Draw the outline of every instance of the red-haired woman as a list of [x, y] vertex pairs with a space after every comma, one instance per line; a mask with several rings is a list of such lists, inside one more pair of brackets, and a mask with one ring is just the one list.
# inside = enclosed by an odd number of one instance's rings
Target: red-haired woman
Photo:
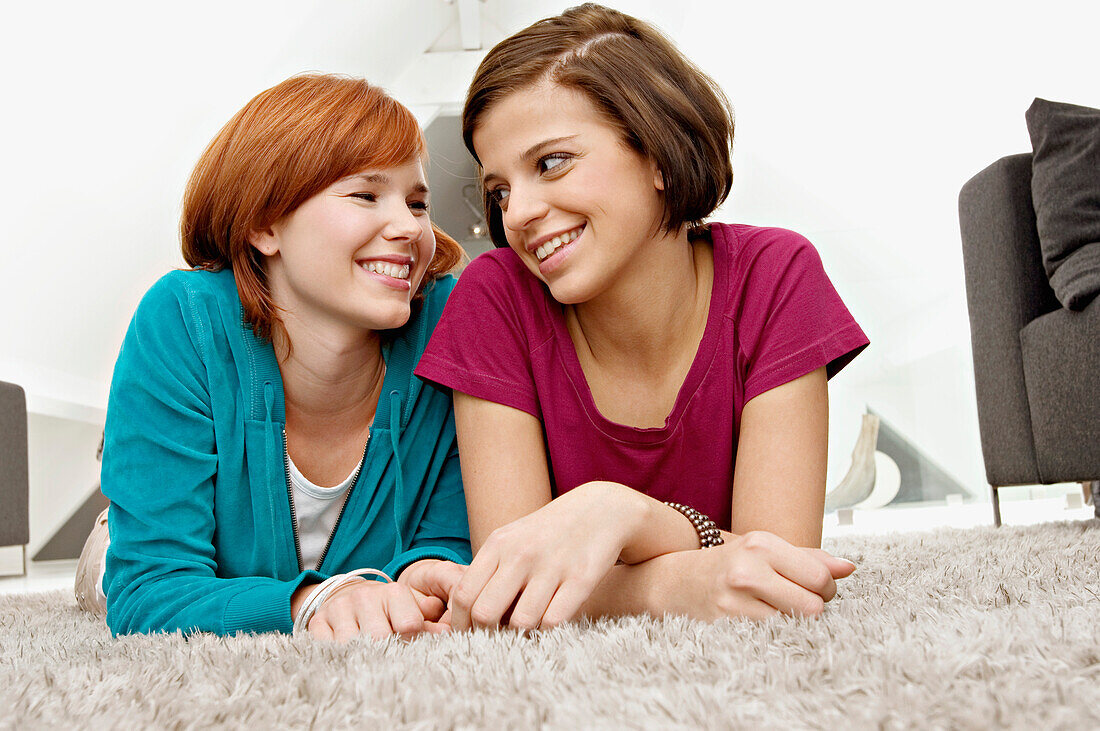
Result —
[[464, 142], [483, 168], [487, 215], [497, 250], [476, 259], [465, 271], [416, 372], [453, 390], [475, 558], [452, 597], [454, 627], [505, 622], [517, 627], [547, 627], [580, 614], [674, 613], [703, 618], [819, 613], [853, 565], [820, 550], [827, 449], [827, 382], [869, 342], [834, 291], [810, 242], [788, 230], [703, 222], [730, 192], [733, 115], [720, 89], [653, 27], [615, 11], [588, 3], [524, 29], [488, 52], [471, 84], [463, 115]]
[[446, 630], [445, 602], [470, 553], [450, 398], [420, 384], [412, 372], [455, 281], [447, 273], [462, 257], [460, 246], [429, 223], [423, 137], [411, 112], [360, 78], [302, 74], [259, 94], [229, 121], [204, 152], [187, 186], [181, 224], [183, 257], [192, 269], [170, 272], [148, 291], [134, 315], [115, 367], [106, 422], [101, 488], [109, 500], [109, 546], [102, 575], [95, 563], [103, 548], [90, 539], [77, 585], [82, 605], [92, 608], [104, 593], [108, 624], [115, 634], [166, 631], [232, 633], [307, 630], [317, 637], [343, 639]]

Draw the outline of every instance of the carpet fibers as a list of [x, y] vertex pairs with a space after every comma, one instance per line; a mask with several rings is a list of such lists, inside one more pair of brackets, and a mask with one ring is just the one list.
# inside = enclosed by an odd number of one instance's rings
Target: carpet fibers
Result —
[[528, 637], [508, 632], [482, 632], [381, 643], [360, 640], [342, 647], [282, 636], [110, 638], [103, 624], [77, 610], [70, 592], [0, 596], [0, 728], [195, 728], [659, 728], [1095, 728], [1100, 727], [1100, 520], [1023, 527], [985, 528], [832, 540], [825, 547], [860, 565], [821, 618], [705, 624], [676, 618], [639, 618], [576, 624]]

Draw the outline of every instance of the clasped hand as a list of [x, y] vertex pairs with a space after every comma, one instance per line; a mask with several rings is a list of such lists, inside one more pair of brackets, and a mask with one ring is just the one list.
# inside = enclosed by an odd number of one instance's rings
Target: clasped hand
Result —
[[[574, 618], [624, 552], [629, 531], [618, 518], [625, 512], [618, 500], [622, 495], [604, 483], [589, 483], [563, 495], [537, 511], [493, 531], [451, 595], [451, 624], [455, 629], [502, 624], [520, 629], [547, 628]], [[712, 549], [671, 552], [652, 559], [652, 566], [623, 567], [630, 572], [640, 570], [633, 611], [661, 616], [670, 613], [710, 620], [726, 617], [766, 618], [777, 613], [799, 616], [817, 616], [836, 593], [836, 580], [851, 575], [856, 565], [819, 549], [796, 546], [767, 531], [753, 531], [740, 536], [726, 534], [726, 544]]]
[[819, 549], [796, 546], [767, 531], [752, 531], [740, 536], [728, 534], [724, 545], [700, 551], [679, 552], [660, 557], [665, 576], [670, 577], [653, 596], [656, 610], [707, 620], [729, 617], [764, 619], [779, 613], [795, 616], [818, 616], [837, 593], [836, 580], [849, 576], [855, 569], [855, 564]]
[[465, 568], [452, 562], [425, 558], [407, 567], [395, 583], [383, 583], [369, 580], [353, 581], [341, 587], [326, 599], [309, 622], [308, 630], [315, 638], [345, 642], [360, 635], [368, 635], [375, 639], [383, 639], [395, 634], [406, 639], [423, 632], [438, 634], [450, 631], [450, 617], [446, 605], [447, 599]]
[[487, 538], [451, 596], [451, 623], [455, 630], [479, 626], [493, 627], [502, 624], [521, 629], [549, 628], [574, 617], [598, 585], [618, 560], [626, 539], [626, 530], [615, 510], [621, 495], [607, 483], [592, 482], [577, 487], [530, 514], [494, 530]]

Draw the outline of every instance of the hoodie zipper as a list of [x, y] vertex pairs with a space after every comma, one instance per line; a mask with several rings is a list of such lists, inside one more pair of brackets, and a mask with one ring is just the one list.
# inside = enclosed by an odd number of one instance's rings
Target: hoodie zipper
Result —
[[[284, 469], [286, 477], [286, 485], [292, 522], [292, 531], [299, 572], [302, 572], [302, 557], [296, 510], [290, 473], [288, 439], [285, 426], [282, 431], [284, 454]], [[326, 557], [345, 511], [351, 495], [357, 483], [365, 462], [372, 432], [368, 431], [368, 436], [362, 458], [354, 474], [351, 484], [345, 494], [337, 519], [317, 562], [315, 570], [319, 570]]]

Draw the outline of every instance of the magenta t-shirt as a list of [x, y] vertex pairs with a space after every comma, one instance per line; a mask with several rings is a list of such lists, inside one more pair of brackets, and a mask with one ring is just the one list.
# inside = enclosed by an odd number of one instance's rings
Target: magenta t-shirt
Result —
[[543, 422], [555, 496], [591, 480], [610, 480], [630, 486], [658, 500], [684, 503], [710, 516], [724, 529], [730, 528], [734, 463], [742, 409], [751, 398], [826, 365], [831, 378], [869, 343], [828, 279], [816, 250], [804, 237], [789, 230], [711, 223], [715, 278], [705, 331], [697, 353], [663, 428], [638, 428], [609, 421], [597, 409], [565, 325], [563, 307], [510, 249], [497, 249], [477, 257], [462, 273], [415, 373], [427, 381], [530, 413]]

